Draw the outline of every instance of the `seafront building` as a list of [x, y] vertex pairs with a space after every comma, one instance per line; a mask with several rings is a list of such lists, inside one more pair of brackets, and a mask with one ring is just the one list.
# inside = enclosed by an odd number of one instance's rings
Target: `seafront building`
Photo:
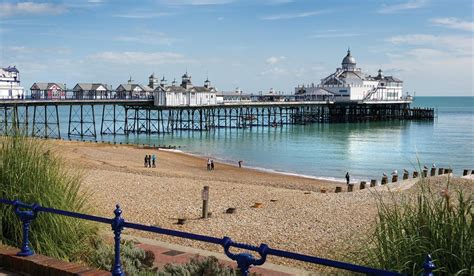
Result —
[[14, 66], [10, 66], [6, 68], [0, 68], [0, 98], [5, 98], [16, 99], [24, 97], [24, 88], [20, 84], [20, 77], [18, 69]]
[[233, 91], [218, 91], [216, 94], [216, 103], [218, 104], [233, 103], [240, 103], [251, 102], [252, 100], [252, 96], [254, 96], [250, 94], [246, 94], [238, 87]]
[[204, 106], [217, 104], [217, 92], [216, 88], [212, 87], [211, 83], [208, 78], [206, 80], [203, 86], [194, 86], [191, 80], [191, 76], [186, 72], [182, 77], [182, 81], [179, 86], [175, 80], [168, 86], [166, 79], [163, 77], [158, 85], [153, 73], [150, 77], [150, 87], [155, 87], [154, 92], [154, 102], [155, 106]]
[[340, 101], [360, 101], [364, 102], [377, 101], [393, 101], [402, 100], [403, 86], [403, 82], [399, 79], [392, 76], [385, 76], [380, 68], [376, 76], [366, 75], [361, 68], [357, 68], [355, 59], [351, 54], [349, 49], [346, 56], [342, 59], [342, 68], [337, 68], [335, 72], [321, 80], [320, 84], [316, 85], [303, 85], [295, 87], [295, 96], [299, 99], [307, 100]]
[[61, 99], [65, 98], [66, 94], [66, 85], [61, 83], [55, 82], [46, 83], [40, 82], [35, 82], [31, 87], [30, 89], [31, 93], [31, 97], [34, 99]]
[[74, 86], [73, 90], [73, 94], [75, 99], [106, 99], [111, 97], [111, 92], [112, 88], [106, 84], [102, 83], [78, 83]]
[[153, 96], [153, 89], [148, 86], [135, 83], [134, 82], [130, 76], [130, 78], [126, 84], [121, 84], [116, 88], [115, 92], [115, 96], [118, 98], [135, 98], [139, 99], [150, 98]]

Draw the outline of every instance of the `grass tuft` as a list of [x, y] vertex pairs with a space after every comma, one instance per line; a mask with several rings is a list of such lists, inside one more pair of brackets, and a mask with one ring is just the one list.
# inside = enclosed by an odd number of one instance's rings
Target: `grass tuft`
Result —
[[[12, 200], [19, 200], [28, 204], [37, 203], [43, 206], [83, 213], [87, 213], [90, 209], [87, 204], [87, 195], [79, 192], [81, 179], [80, 174], [64, 169], [63, 161], [52, 153], [44, 141], [28, 138], [19, 134], [0, 137], [0, 197]], [[48, 213], [39, 213], [37, 218], [31, 223], [30, 238], [32, 248], [38, 253], [65, 260], [74, 261], [81, 260], [88, 251], [89, 240], [96, 235], [96, 228], [86, 221]], [[0, 240], [5, 244], [17, 247], [21, 247], [22, 237], [22, 225], [11, 206], [0, 205]]]
[[442, 274], [473, 275], [474, 271], [474, 252], [473, 195], [464, 193], [461, 189], [456, 190], [450, 188], [450, 181], [448, 177], [441, 193], [430, 186], [430, 181], [422, 178], [418, 184], [418, 191], [401, 197], [391, 196], [388, 200], [377, 194], [378, 219], [374, 234], [373, 242], [369, 250], [369, 265], [412, 275], [420, 274], [423, 269], [423, 261], [427, 254], [431, 254], [436, 266], [435, 273]]

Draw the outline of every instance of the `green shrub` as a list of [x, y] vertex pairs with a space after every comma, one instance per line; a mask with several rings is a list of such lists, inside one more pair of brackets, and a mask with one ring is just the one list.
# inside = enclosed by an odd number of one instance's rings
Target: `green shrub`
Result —
[[[89, 212], [85, 193], [79, 193], [80, 175], [64, 169], [63, 161], [51, 153], [51, 149], [41, 140], [28, 138], [21, 135], [14, 135], [7, 137], [0, 137], [0, 197], [12, 200], [19, 200], [25, 203], [38, 203], [43, 206], [83, 213]], [[30, 238], [32, 248], [38, 253], [66, 260], [80, 260], [88, 250], [89, 239], [96, 235], [96, 229], [89, 223], [83, 220], [47, 213], [39, 213], [37, 218], [31, 223]], [[21, 247], [22, 235], [22, 225], [11, 206], [0, 204], [0, 239], [3, 243], [17, 247]]]
[[[122, 240], [121, 245], [121, 260], [122, 268], [127, 275], [156, 275], [156, 269], [153, 269], [154, 256], [153, 252], [144, 250], [136, 247], [134, 241], [126, 241]], [[95, 239], [92, 243], [92, 250], [86, 261], [91, 265], [100, 269], [110, 271], [112, 267], [114, 259], [114, 246], [107, 244], [101, 240]]]
[[[162, 271], [159, 272], [158, 275], [163, 276], [179, 275], [182, 276], [211, 276], [215, 275], [230, 276], [236, 276], [241, 275], [240, 271], [224, 265], [219, 263], [218, 259], [214, 256], [210, 256], [206, 258], [193, 257], [189, 263], [183, 265], [167, 264]], [[251, 273], [251, 275], [259, 275], [255, 273]]]
[[415, 194], [400, 198], [392, 197], [390, 201], [385, 201], [382, 197], [378, 197], [378, 220], [374, 235], [374, 242], [369, 252], [369, 265], [413, 275], [421, 273], [424, 259], [427, 254], [431, 254], [436, 266], [436, 273], [442, 274], [474, 275], [474, 250], [473, 197], [471, 193], [467, 195], [461, 190], [451, 191], [448, 179], [444, 190], [440, 193], [432, 189], [426, 179], [422, 179], [419, 184], [419, 191]]
[[[170, 276], [212, 276], [216, 275], [229, 276], [240, 276], [240, 271], [219, 263], [218, 259], [212, 256], [204, 258], [194, 257], [187, 264], [168, 264], [160, 270], [153, 268], [154, 254], [150, 251], [146, 251], [136, 247], [134, 241], [122, 241], [121, 246], [121, 254], [122, 268], [127, 275], [147, 275]], [[110, 271], [112, 267], [114, 259], [114, 246], [108, 244], [98, 239], [93, 242], [93, 249], [88, 257], [87, 262], [93, 266], [105, 270]], [[259, 275], [253, 273], [250, 275]]]

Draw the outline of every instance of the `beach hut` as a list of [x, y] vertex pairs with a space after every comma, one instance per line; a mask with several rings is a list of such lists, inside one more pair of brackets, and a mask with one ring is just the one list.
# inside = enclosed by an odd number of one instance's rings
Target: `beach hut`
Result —
[[106, 99], [111, 97], [111, 88], [107, 84], [99, 83], [79, 83], [74, 86], [73, 90], [74, 98], [77, 99]]
[[58, 99], [65, 98], [66, 92], [66, 86], [65, 84], [57, 83], [47, 83], [35, 82], [31, 87], [30, 89], [31, 93], [31, 97], [35, 99]]

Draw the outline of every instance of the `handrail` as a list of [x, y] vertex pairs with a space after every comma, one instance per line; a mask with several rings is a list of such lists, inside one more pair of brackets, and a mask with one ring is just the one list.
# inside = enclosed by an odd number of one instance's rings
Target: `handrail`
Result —
[[[373, 275], [401, 275], [400, 273], [373, 268], [307, 255], [271, 248], [265, 244], [257, 246], [234, 242], [228, 237], [220, 238], [153, 226], [149, 226], [125, 221], [121, 216], [122, 212], [118, 203], [114, 211], [115, 218], [107, 218], [86, 214], [46, 207], [41, 206], [38, 204], [27, 204], [20, 201], [0, 198], [0, 203], [10, 205], [15, 208], [15, 212], [20, 218], [23, 224], [23, 241], [21, 251], [16, 255], [23, 256], [30, 256], [34, 254], [33, 250], [29, 246], [29, 225], [36, 217], [39, 212], [49, 213], [103, 223], [111, 225], [114, 232], [115, 248], [115, 254], [114, 263], [112, 269], [112, 275], [125, 275], [121, 267], [120, 252], [120, 236], [123, 228], [128, 228], [161, 234], [189, 239], [216, 244], [223, 246], [225, 254], [230, 258], [236, 262], [241, 271], [242, 275], [247, 276], [251, 266], [262, 265], [265, 261], [267, 256], [270, 255], [311, 263], [362, 273]], [[423, 265], [425, 271], [423, 275], [433, 275], [431, 272], [435, 267], [429, 254]], [[247, 253], [230, 253], [231, 247], [257, 252], [261, 257], [257, 259], [251, 254]]]

